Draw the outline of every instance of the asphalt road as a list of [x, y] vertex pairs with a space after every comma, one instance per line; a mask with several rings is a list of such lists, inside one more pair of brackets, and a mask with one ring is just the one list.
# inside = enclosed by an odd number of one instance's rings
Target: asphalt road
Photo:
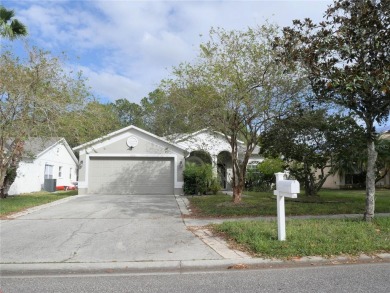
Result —
[[83, 292], [162, 292], [176, 293], [211, 292], [215, 293], [222, 292], [227, 293], [232, 292], [236, 293], [253, 292], [287, 292], [291, 293], [298, 292], [330, 292], [334, 293], [341, 292], [363, 292], [388, 293], [390, 288], [390, 263], [378, 263], [372, 264], [338, 265], [330, 266], [285, 268], [253, 270], [192, 272], [184, 273], [164, 273], [113, 275], [107, 274], [91, 275], [24, 276], [2, 277], [0, 287], [3, 293], [21, 293], [70, 292], [74, 293]]

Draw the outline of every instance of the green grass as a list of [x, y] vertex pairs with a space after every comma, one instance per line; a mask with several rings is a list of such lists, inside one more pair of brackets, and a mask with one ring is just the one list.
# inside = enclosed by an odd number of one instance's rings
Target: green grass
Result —
[[[188, 197], [190, 201], [192, 211], [195, 216], [202, 217], [227, 217], [260, 216], [276, 216], [276, 199], [271, 192], [244, 192], [245, 195], [240, 204], [233, 204], [230, 196], [221, 194], [217, 195]], [[365, 209], [365, 190], [321, 190], [318, 197], [309, 197], [299, 194], [297, 199], [286, 198], [285, 205], [286, 215], [320, 215], [343, 214], [363, 214]], [[375, 211], [378, 213], [390, 213], [390, 190], [376, 190], [376, 206]]]
[[40, 192], [28, 194], [24, 194], [16, 196], [10, 196], [5, 199], [0, 199], [0, 217], [6, 216], [10, 214], [22, 211], [28, 208], [44, 204], [77, 194], [77, 190], [75, 191], [58, 191], [54, 193], [44, 192]]
[[277, 241], [277, 223], [274, 221], [253, 221], [225, 222], [219, 225], [212, 225], [214, 232], [223, 234], [235, 244], [234, 246], [238, 246], [258, 257], [281, 258], [288, 258], [306, 256], [322, 256], [327, 257], [339, 255], [349, 255], [370, 254], [382, 252], [390, 252], [390, 217], [377, 218], [370, 223], [359, 220], [344, 220], [338, 219], [316, 220], [290, 220], [286, 222], [286, 241]]

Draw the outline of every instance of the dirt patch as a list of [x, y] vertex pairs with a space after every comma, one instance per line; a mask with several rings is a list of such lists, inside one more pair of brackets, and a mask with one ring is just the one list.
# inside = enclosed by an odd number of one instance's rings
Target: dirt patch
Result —
[[241, 270], [245, 269], [249, 269], [249, 265], [245, 264], [234, 264], [236, 265], [229, 266], [228, 269]]
[[222, 239], [226, 242], [229, 248], [230, 249], [239, 251], [243, 252], [248, 255], [255, 258], [260, 256], [256, 255], [253, 251], [251, 251], [247, 245], [240, 244], [232, 238], [228, 236], [228, 234], [223, 232], [217, 231], [214, 227], [214, 225], [206, 225], [208, 226], [204, 226], [211, 231], [213, 235]]

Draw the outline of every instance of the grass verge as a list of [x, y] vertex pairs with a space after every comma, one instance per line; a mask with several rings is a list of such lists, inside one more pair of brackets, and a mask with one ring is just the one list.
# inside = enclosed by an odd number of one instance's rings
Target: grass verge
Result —
[[[276, 216], [276, 199], [271, 192], [244, 192], [245, 196], [243, 196], [241, 203], [235, 205], [232, 201], [231, 196], [221, 194], [217, 195], [188, 197], [190, 201], [191, 209], [194, 216], [201, 217], [227, 217], [260, 216]], [[363, 214], [365, 207], [365, 190], [321, 190], [319, 196], [309, 197], [299, 194], [297, 199], [286, 198], [285, 205], [286, 215], [290, 216], [295, 215], [320, 215], [343, 214]], [[378, 213], [390, 213], [390, 190], [376, 190], [376, 206], [375, 211]]]
[[290, 220], [286, 222], [286, 241], [277, 241], [277, 223], [274, 221], [253, 221], [225, 222], [221, 224], [211, 226], [215, 233], [222, 235], [230, 241], [233, 245], [253, 254], [258, 257], [274, 258], [288, 258], [307, 256], [319, 256], [328, 257], [340, 255], [349, 255], [353, 256], [363, 254], [370, 254], [382, 252], [390, 252], [390, 217], [376, 218], [371, 224], [360, 220], [343, 219], [315, 220]]
[[0, 217], [4, 217], [10, 214], [22, 211], [28, 208], [52, 202], [66, 197], [75, 195], [77, 194], [77, 190], [75, 191], [58, 191], [54, 193], [45, 192], [41, 192], [26, 194], [15, 196], [10, 196], [5, 199], [0, 199]]

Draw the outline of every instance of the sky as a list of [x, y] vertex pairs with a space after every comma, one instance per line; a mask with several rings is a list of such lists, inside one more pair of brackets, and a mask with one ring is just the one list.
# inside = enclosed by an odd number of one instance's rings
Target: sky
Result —
[[[208, 34], [211, 27], [221, 27], [227, 29], [242, 30], [264, 24], [267, 20], [282, 27], [290, 25], [293, 19], [308, 17], [319, 20], [331, 1], [222, 1], [199, 1], [168, 1], [146, 0], [142, 1], [126, 0], [86, 0], [82, 1], [68, 0], [53, 0], [49, 1], [35, 0], [3, 0], [2, 4], [8, 9], [14, 9], [17, 18], [27, 26], [29, 32], [28, 43], [50, 51], [55, 55], [65, 52], [68, 57], [71, 66], [83, 72], [93, 93], [104, 102], [111, 102], [123, 97], [133, 102], [138, 102], [158, 87], [161, 80], [168, 77], [173, 67], [183, 62], [191, 62], [198, 54], [199, 44], [208, 40]], [[21, 46], [21, 41], [14, 42], [13, 46]]]
[[[113, 102], [117, 99], [124, 98], [136, 103], [158, 87], [162, 79], [168, 78], [173, 67], [183, 62], [191, 62], [199, 54], [199, 45], [207, 41], [210, 28], [219, 27], [229, 30], [243, 30], [270, 22], [282, 27], [291, 25], [293, 19], [302, 19], [308, 17], [317, 22], [321, 20], [326, 9], [333, 1], [317, 0], [306, 1], [290, 0], [281, 1], [243, 0], [230, 1], [224, 0], [170, 1], [148, 0], [141, 1], [129, 0], [50, 0], [2, 0], [2, 5], [15, 11], [16, 17], [27, 26], [29, 34], [27, 38], [29, 44], [34, 45], [49, 51], [55, 56], [64, 51], [69, 58], [69, 68], [82, 71], [93, 94], [104, 103]], [[15, 52], [22, 49], [22, 40], [12, 41]]]

